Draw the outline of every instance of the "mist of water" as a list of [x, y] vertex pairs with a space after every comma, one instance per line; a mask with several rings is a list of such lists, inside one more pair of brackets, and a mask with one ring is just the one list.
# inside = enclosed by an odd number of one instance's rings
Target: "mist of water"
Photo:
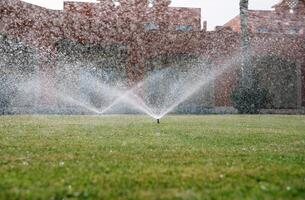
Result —
[[[195, 65], [188, 65], [184, 67], [180, 67], [172, 66], [164, 68], [160, 70], [153, 70], [141, 81], [135, 84], [130, 89], [126, 84], [118, 83], [110, 84], [91, 74], [87, 74], [85, 80], [85, 84], [82, 84], [82, 93], [79, 88], [73, 82], [61, 84], [53, 90], [58, 108], [59, 109], [66, 106], [78, 107], [86, 110], [89, 112], [100, 115], [104, 114], [123, 113], [127, 110], [137, 112], [144, 113], [156, 119], [160, 119], [176, 109], [179, 105], [198, 93], [198, 91], [205, 90], [207, 86], [213, 82], [218, 76], [235, 66], [238, 59], [239, 54], [228, 59], [220, 65], [216, 66], [212, 66], [205, 63], [198, 63]], [[39, 96], [38, 92], [41, 86], [37, 76], [31, 80], [19, 84], [19, 91], [23, 91], [23, 100], [30, 96]]]

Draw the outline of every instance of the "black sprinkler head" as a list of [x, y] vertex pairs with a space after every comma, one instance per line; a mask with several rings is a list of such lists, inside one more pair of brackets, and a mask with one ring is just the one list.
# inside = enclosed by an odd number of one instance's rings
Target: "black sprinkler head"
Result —
[[160, 119], [157, 119], [157, 123], [160, 124]]

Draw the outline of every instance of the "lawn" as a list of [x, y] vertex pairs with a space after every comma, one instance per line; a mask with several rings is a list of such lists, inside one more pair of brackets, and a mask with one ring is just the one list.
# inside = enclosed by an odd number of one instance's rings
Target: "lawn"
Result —
[[200, 116], [169, 116], [161, 120], [161, 125], [148, 117], [137, 115], [123, 115], [121, 116], [8, 116], [0, 117], [0, 199], [8, 200], [15, 199], [133, 199], [255, 199], [305, 199], [305, 116], [248, 116], [230, 115], [218, 116], [214, 115]]

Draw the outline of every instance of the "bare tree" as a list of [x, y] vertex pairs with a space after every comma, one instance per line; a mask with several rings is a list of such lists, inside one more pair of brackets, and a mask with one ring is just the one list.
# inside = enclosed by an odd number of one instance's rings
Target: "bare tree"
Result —
[[248, 6], [249, 0], [240, 0], [240, 20], [241, 30], [242, 50], [242, 78], [241, 82], [243, 87], [250, 88], [252, 84], [251, 85], [252, 79], [252, 72], [251, 67], [249, 62], [250, 56], [250, 49], [249, 38], [248, 19]]

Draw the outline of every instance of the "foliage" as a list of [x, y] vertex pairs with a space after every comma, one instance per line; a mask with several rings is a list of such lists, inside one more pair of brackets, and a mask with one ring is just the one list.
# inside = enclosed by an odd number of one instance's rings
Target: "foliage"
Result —
[[247, 88], [240, 86], [234, 90], [233, 91], [231, 95], [231, 99], [233, 103], [234, 108], [238, 110], [240, 114], [257, 114], [261, 108], [263, 108], [267, 105], [268, 101], [268, 90], [264, 89], [265, 88], [260, 88], [256, 82], [251, 88]]
[[[241, 80], [243, 79], [242, 75], [239, 75], [237, 82], [237, 87], [232, 91], [231, 96], [231, 100], [233, 104], [233, 107], [237, 109], [240, 114], [257, 114], [261, 108], [264, 108], [268, 103], [270, 101], [269, 96], [269, 91], [261, 86], [259, 80], [258, 76], [252, 68], [252, 76], [251, 85], [250, 87], [246, 87], [242, 84], [245, 82]], [[250, 66], [249, 64], [246, 65]]]
[[13, 37], [9, 37], [5, 35], [0, 34], [0, 52], [1, 60], [0, 65], [1, 69], [0, 73], [6, 72], [13, 73], [17, 76], [29, 76], [29, 74], [33, 74], [35, 71], [37, 57], [37, 53], [35, 49], [31, 48], [25, 43], [22, 42], [18, 39]]
[[297, 104], [297, 71], [296, 64], [293, 62], [284, 58], [282, 58], [276, 55], [271, 54], [269, 55], [264, 55], [256, 56], [250, 59], [246, 65], [251, 66], [252, 80], [252, 84], [250, 88], [244, 87], [242, 83], [242, 76], [240, 72], [237, 73], [238, 75], [237, 87], [233, 91], [231, 95], [231, 99], [235, 108], [241, 113], [246, 113], [253, 114], [258, 113], [260, 109], [264, 108], [268, 108], [277, 109], [282, 108], [287, 109], [292, 108], [296, 108]]
[[[161, 80], [154, 80], [151, 85], [147, 88], [148, 99], [152, 102], [156, 102], [156, 99], [154, 99], [154, 94], [158, 97], [160, 102], [160, 95], [158, 95], [164, 85], [170, 85], [170, 83], [166, 83], [166, 81], [172, 82], [176, 83], [183, 82], [181, 76], [190, 77], [194, 77], [198, 74], [202, 75], [204, 73], [208, 74], [212, 69], [213, 65], [211, 60], [205, 57], [198, 55], [190, 53], [165, 53], [154, 56], [146, 60], [145, 67], [148, 71], [147, 72], [147, 77], [152, 76], [165, 69], [171, 69], [172, 73], [168, 75], [168, 80], [159, 79]], [[186, 100], [184, 102], [180, 103], [179, 107], [175, 110], [177, 113], [200, 114], [205, 114], [211, 112], [209, 108], [213, 107], [214, 101], [214, 95], [213, 82], [211, 81]], [[192, 73], [190, 69], [195, 69]], [[207, 78], [203, 76], [202, 79]], [[161, 105], [162, 99], [160, 103]]]
[[254, 57], [252, 62], [255, 73], [259, 80], [261, 87], [268, 89], [270, 97], [270, 108], [277, 109], [281, 108], [288, 109], [293, 109], [297, 107], [297, 94], [298, 96], [297, 87], [297, 67], [294, 61], [277, 56], [277, 55], [270, 54], [266, 55], [258, 56]]
[[304, 116], [186, 116], [169, 116], [163, 119], [159, 125], [147, 116], [99, 116], [18, 116], [0, 117], [0, 199], [105, 199], [109, 200], [116, 199], [201, 199], [304, 199], [305, 155], [305, 150], [304, 146], [305, 136]]
[[[57, 57], [57, 84], [67, 84], [64, 82], [68, 79], [70, 80], [68, 82], [72, 81], [77, 82], [79, 77], [72, 77], [73, 74], [81, 74], [88, 73], [95, 77], [98, 77], [103, 80], [109, 84], [114, 84], [118, 82], [123, 82], [127, 80], [126, 68], [128, 55], [126, 46], [119, 44], [106, 44], [99, 44], [87, 43], [83, 44], [79, 42], [65, 39], [60, 41], [56, 43]], [[67, 78], [63, 76], [72, 76]]]
[[36, 52], [31, 48], [27, 46], [27, 45], [16, 38], [5, 36], [7, 35], [0, 34], [0, 85], [1, 85], [0, 90], [0, 114], [8, 114], [9, 108], [12, 104], [13, 99], [17, 96], [17, 85], [20, 81], [29, 79], [31, 75], [35, 74], [35, 68], [37, 63], [35, 61]]
[[10, 105], [11, 107], [12, 99], [15, 97], [16, 93], [16, 88], [14, 87], [14, 83], [11, 83], [13, 82], [9, 80], [7, 76], [1, 76], [0, 79], [0, 86], [1, 84], [0, 91], [0, 115], [3, 114], [8, 114], [9, 110]]

